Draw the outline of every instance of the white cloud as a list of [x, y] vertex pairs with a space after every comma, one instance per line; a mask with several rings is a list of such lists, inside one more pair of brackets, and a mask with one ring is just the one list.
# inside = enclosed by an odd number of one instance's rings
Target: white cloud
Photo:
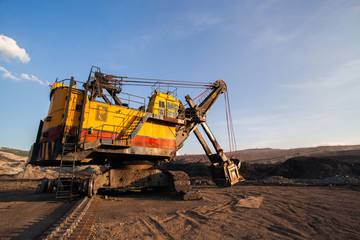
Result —
[[1, 76], [4, 78], [6, 78], [17, 81], [18, 79], [19, 81], [19, 78], [15, 76], [10, 72], [6, 69], [4, 67], [0, 66], [0, 72], [3, 72]]
[[25, 49], [18, 46], [15, 40], [11, 38], [4, 35], [0, 35], [0, 50], [1, 56], [5, 61], [9, 62], [11, 58], [17, 58], [23, 63], [27, 63], [31, 60]]
[[3, 67], [1, 65], [0, 67], [0, 72], [4, 72], [1, 75], [2, 77], [6, 79], [10, 79], [16, 81], [23, 80], [27, 80], [36, 82], [42, 85], [49, 85], [51, 84], [47, 81], [45, 82], [37, 78], [36, 76], [23, 73], [18, 77], [14, 75], [9, 71]]
[[47, 80], [46, 82], [39, 80], [36, 76], [23, 73], [21, 75], [22, 80], [23, 79], [37, 82], [42, 85], [50, 85], [50, 84]]

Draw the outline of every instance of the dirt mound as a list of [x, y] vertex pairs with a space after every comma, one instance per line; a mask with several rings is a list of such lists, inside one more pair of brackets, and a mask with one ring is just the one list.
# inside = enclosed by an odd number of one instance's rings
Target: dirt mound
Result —
[[163, 170], [183, 171], [187, 173], [190, 177], [209, 177], [211, 176], [210, 171], [210, 162], [205, 162], [201, 160], [197, 161], [192, 161], [177, 160], [170, 162], [161, 164], [160, 168]]
[[[17, 166], [12, 168], [10, 167], [0, 169], [0, 179], [24, 179], [37, 180], [45, 178], [52, 179], [57, 179], [59, 171], [59, 167], [45, 167], [35, 166], [28, 164], [26, 168]], [[88, 176], [93, 173], [98, 174], [103, 171], [104, 171], [106, 167], [104, 167], [93, 165], [88, 165], [86, 166], [77, 166], [75, 169], [75, 173], [80, 176]], [[72, 168], [68, 167], [62, 168], [62, 172], [71, 172]]]
[[316, 179], [329, 177], [339, 175], [354, 175], [351, 164], [346, 163], [338, 160], [329, 159], [325, 158], [305, 157], [295, 157], [297, 158], [292, 158], [279, 165], [278, 172], [280, 173], [277, 175], [283, 176], [289, 178], [295, 178]]
[[[265, 164], [259, 163], [243, 162], [239, 173], [247, 180], [243, 184], [278, 185], [360, 185], [360, 161], [349, 161], [338, 158], [310, 157], [303, 156], [301, 157], [294, 157], [280, 163], [271, 163]], [[191, 159], [186, 160], [182, 159], [170, 162], [163, 165], [162, 168], [166, 170], [172, 170], [185, 171], [194, 181], [194, 185], [202, 185], [202, 182], [211, 178], [210, 171], [210, 163], [203, 161], [200, 159]]]
[[351, 163], [339, 160], [327, 158], [307, 157], [296, 157], [286, 160], [285, 162], [276, 164], [258, 164], [244, 163], [240, 171], [243, 176], [247, 179], [263, 179], [269, 177], [276, 176], [280, 176], [285, 178], [308, 179], [320, 179], [332, 177], [337, 176], [345, 176], [360, 177], [360, 162], [351, 162]]
[[42, 168], [38, 166], [33, 166], [29, 164], [30, 165], [27, 165], [24, 171], [22, 171], [17, 174], [12, 176], [13, 178], [20, 179], [34, 179], [32, 180], [39, 179], [47, 178], [49, 179], [53, 179], [57, 178], [58, 174], [54, 169], [48, 168]]
[[[351, 145], [347, 146], [324, 146], [303, 148], [285, 149], [281, 149], [263, 148], [240, 150], [233, 153], [237, 158], [243, 162], [261, 163], [265, 164], [272, 163], [276, 163], [283, 162], [291, 158], [302, 156], [321, 157], [326, 158], [335, 158], [340, 160], [359, 161], [360, 159], [360, 145]], [[176, 160], [183, 160], [187, 161], [200, 160], [204, 162], [208, 162], [207, 156], [203, 154], [198, 154], [196, 155], [180, 155], [176, 157]], [[225, 154], [229, 157], [229, 152]]]

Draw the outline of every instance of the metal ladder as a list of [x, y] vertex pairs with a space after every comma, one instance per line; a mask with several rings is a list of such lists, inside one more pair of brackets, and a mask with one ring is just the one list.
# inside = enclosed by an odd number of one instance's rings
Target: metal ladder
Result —
[[[56, 194], [56, 198], [71, 198], [73, 195], [73, 186], [75, 174], [75, 162], [76, 158], [77, 144], [75, 143], [67, 142], [68, 138], [68, 134], [65, 134], [61, 157], [59, 172], [58, 178], [57, 181]], [[72, 152], [73, 156], [72, 161], [64, 161], [64, 156]], [[71, 171], [65, 171], [66, 168]]]

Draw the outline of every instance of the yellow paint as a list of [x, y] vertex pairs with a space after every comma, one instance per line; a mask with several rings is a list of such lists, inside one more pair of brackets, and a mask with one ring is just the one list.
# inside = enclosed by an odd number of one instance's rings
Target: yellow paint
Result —
[[[169, 94], [161, 93], [162, 92], [157, 92], [151, 97], [150, 101], [154, 101], [154, 105], [152, 111], [153, 113], [164, 116], [176, 118], [179, 107], [179, 103], [181, 102], [174, 98]], [[162, 101], [163, 105], [160, 105]], [[173, 107], [171, 109], [170, 105], [171, 106]]]
[[136, 124], [134, 121], [138, 120], [145, 115], [145, 112], [114, 105], [110, 105], [103, 103], [92, 101], [87, 101], [85, 109], [83, 128], [92, 128], [95, 130], [99, 130], [119, 133], [131, 127], [132, 123]]
[[[81, 110], [83, 97], [83, 93], [79, 91], [72, 91], [71, 98], [71, 100], [69, 104], [69, 108], [68, 115], [66, 123], [67, 126], [78, 126], [79, 124], [79, 119], [81, 115]], [[78, 110], [76, 110], [76, 105], [80, 105], [79, 106]]]
[[175, 140], [176, 135], [175, 132], [175, 127], [169, 126], [164, 125], [164, 124], [153, 122], [146, 122], [140, 130], [137, 135], [142, 136], [157, 138], [167, 139], [171, 140]]
[[[44, 119], [44, 122], [43, 129], [46, 129], [62, 124], [63, 119], [62, 116], [64, 114], [64, 110], [66, 103], [65, 97], [66, 97], [68, 90], [68, 88], [63, 88], [59, 89], [55, 89], [57, 90], [52, 94], [51, 99], [51, 101], [48, 112], [48, 116]], [[50, 121], [49, 121], [45, 119], [50, 119]]]
[[[138, 110], [115, 105], [111, 105], [101, 102], [91, 101], [87, 99], [85, 105], [84, 114], [83, 129], [91, 129], [119, 133], [123, 133], [125, 139], [137, 125], [139, 121], [146, 113]], [[63, 84], [57, 83], [52, 84], [52, 90], [51, 101], [47, 118], [50, 117], [50, 121], [44, 120], [43, 131], [55, 126], [62, 125], [63, 123], [63, 116], [65, 112], [66, 98], [68, 94], [69, 88]], [[159, 110], [163, 109], [167, 117], [176, 117], [180, 102], [168, 94], [161, 93], [157, 92], [152, 96], [150, 101], [154, 101], [153, 106], [150, 112], [161, 115], [159, 114]], [[174, 140], [175, 138], [175, 126], [169, 126], [164, 122], [148, 122], [143, 125], [138, 134], [138, 135], [157, 138], [169, 139]], [[69, 106], [68, 117], [66, 122], [66, 126], [71, 126], [78, 127], [81, 114], [81, 110], [84, 92], [74, 88], [72, 92]], [[159, 103], [160, 101], [164, 102], [163, 107], [159, 107]]]
[[[64, 86], [59, 83], [53, 83], [53, 92], [51, 96], [51, 101], [48, 112], [48, 116], [44, 120], [43, 130], [56, 126], [63, 124], [63, 117], [65, 113], [66, 99], [70, 88], [66, 87], [54, 88], [54, 86]], [[73, 89], [68, 113], [68, 117], [66, 125], [69, 126], [75, 126], [79, 124], [79, 118], [82, 111], [75, 111], [77, 104], [81, 105], [82, 101], [83, 93], [77, 89]]]
[[[54, 90], [58, 88], [68, 88], [69, 86], [63, 83], [57, 82], [56, 82], [51, 85], [51, 89]], [[73, 89], [77, 89], [74, 85], [73, 88]]]

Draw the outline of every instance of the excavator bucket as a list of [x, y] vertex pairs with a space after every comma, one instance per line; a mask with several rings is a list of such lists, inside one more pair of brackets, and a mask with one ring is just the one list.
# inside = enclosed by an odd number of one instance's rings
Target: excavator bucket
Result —
[[228, 187], [245, 180], [239, 173], [240, 165], [240, 161], [236, 159], [232, 160], [225, 162], [212, 164], [211, 167], [211, 171], [212, 177], [217, 186], [222, 187]]

